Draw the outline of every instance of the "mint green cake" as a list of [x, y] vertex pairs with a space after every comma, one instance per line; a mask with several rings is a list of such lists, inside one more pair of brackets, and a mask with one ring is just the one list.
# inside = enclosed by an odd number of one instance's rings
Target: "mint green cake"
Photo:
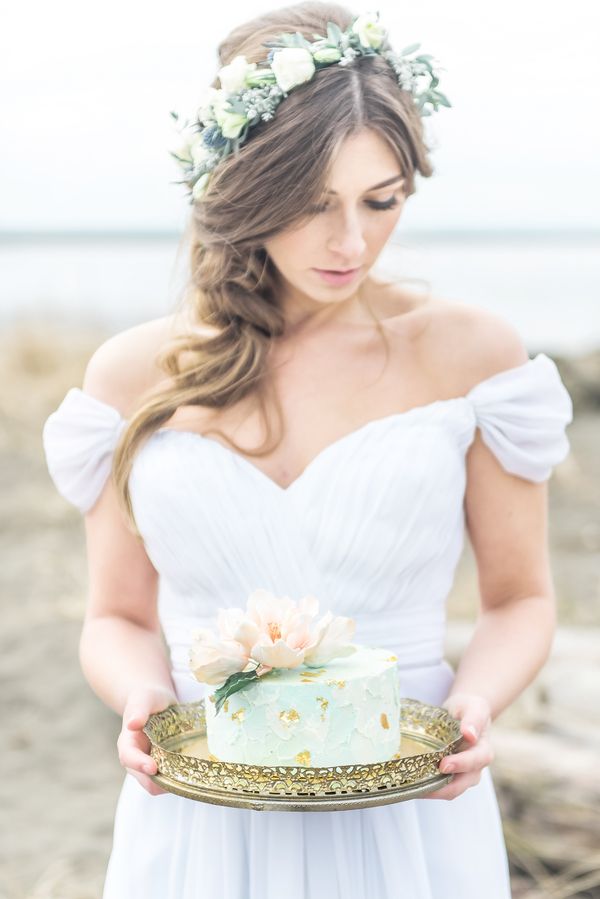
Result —
[[317, 767], [381, 762], [391, 760], [400, 750], [400, 693], [396, 657], [389, 650], [355, 645], [357, 650], [351, 655], [335, 658], [320, 667], [301, 666], [291, 669], [274, 669], [227, 699], [217, 714], [214, 694], [207, 694], [205, 705], [208, 749], [217, 760], [249, 764]]

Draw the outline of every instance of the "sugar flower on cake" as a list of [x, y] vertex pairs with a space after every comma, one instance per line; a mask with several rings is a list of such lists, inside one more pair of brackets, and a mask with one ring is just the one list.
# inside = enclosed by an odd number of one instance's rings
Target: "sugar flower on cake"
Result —
[[279, 597], [260, 587], [248, 597], [246, 610], [237, 607], [217, 610], [218, 636], [205, 627], [193, 631], [189, 659], [191, 671], [197, 680], [209, 684], [222, 684], [215, 692], [217, 713], [229, 695], [250, 685], [273, 670], [281, 668], [295, 668], [301, 665], [319, 667], [337, 657], [350, 655], [356, 651], [356, 646], [351, 642], [355, 629], [355, 620], [341, 616], [333, 616], [330, 611], [317, 620], [319, 609], [319, 599], [309, 594], [296, 603], [288, 596]]

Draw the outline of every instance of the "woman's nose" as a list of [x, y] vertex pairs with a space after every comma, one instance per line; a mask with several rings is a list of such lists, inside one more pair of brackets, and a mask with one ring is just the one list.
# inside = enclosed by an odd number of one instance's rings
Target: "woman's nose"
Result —
[[337, 217], [328, 241], [328, 249], [333, 253], [337, 253], [351, 264], [361, 263], [366, 244], [363, 233], [363, 226], [358, 215], [354, 214], [348, 214]]

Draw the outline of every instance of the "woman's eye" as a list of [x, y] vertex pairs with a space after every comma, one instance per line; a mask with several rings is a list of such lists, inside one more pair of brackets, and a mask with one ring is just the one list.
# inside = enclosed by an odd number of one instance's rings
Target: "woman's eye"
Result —
[[382, 210], [389, 209], [393, 208], [398, 205], [398, 199], [393, 195], [390, 199], [383, 201], [369, 201], [369, 204], [372, 208]]
[[[376, 210], [386, 210], [394, 208], [398, 205], [397, 197], [393, 196], [386, 201], [366, 201], [369, 207]], [[330, 208], [328, 204], [309, 207], [308, 212], [312, 214], [315, 214], [327, 211]]]

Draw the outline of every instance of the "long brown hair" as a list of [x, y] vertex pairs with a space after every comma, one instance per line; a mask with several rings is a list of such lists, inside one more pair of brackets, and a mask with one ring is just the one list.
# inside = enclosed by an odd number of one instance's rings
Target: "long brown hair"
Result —
[[[145, 394], [122, 434], [113, 459], [113, 478], [131, 526], [139, 537], [127, 487], [133, 459], [142, 443], [184, 404], [226, 409], [252, 393], [264, 415], [266, 394], [269, 390], [267, 356], [272, 339], [284, 334], [284, 319], [277, 297], [277, 272], [263, 245], [269, 238], [306, 218], [306, 209], [323, 198], [334, 153], [345, 138], [368, 127], [386, 141], [400, 162], [406, 197], [414, 193], [416, 171], [428, 178], [433, 172], [423, 134], [423, 124], [410, 93], [399, 88], [394, 71], [384, 59], [377, 55], [356, 58], [348, 67], [333, 65], [320, 69], [313, 79], [291, 92], [278, 107], [273, 120], [256, 125], [238, 153], [225, 158], [214, 171], [206, 195], [192, 207], [186, 240], [190, 242], [190, 278], [184, 301], [191, 327], [170, 340], [158, 354], [156, 363], [168, 374], [167, 385]], [[322, 2], [301, 2], [265, 13], [234, 28], [218, 47], [219, 68], [243, 53], [249, 62], [263, 62], [268, 52], [262, 43], [284, 32], [299, 32], [312, 41], [314, 34], [325, 34], [328, 20], [345, 30], [355, 16], [341, 4]], [[272, 429], [265, 417], [267, 439], [255, 451], [240, 447], [221, 431], [221, 435], [236, 451], [261, 457], [280, 444], [282, 433], [272, 444]], [[210, 336], [193, 331], [194, 323], [214, 329]], [[281, 411], [275, 397], [273, 402], [281, 422]]]

